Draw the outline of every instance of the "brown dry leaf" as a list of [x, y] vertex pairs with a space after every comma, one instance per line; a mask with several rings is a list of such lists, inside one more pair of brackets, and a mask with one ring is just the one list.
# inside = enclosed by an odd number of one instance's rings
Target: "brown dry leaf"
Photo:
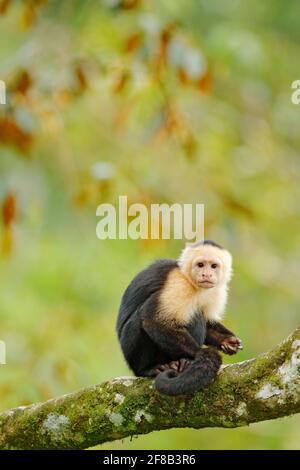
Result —
[[227, 194], [223, 194], [222, 197], [223, 203], [230, 209], [235, 212], [237, 212], [244, 215], [245, 216], [250, 219], [255, 219], [256, 217], [254, 212], [251, 207], [246, 205], [240, 201], [234, 196]]
[[198, 147], [197, 141], [190, 127], [189, 121], [185, 117], [176, 107], [169, 105], [164, 114], [165, 114], [162, 124], [157, 128], [153, 135], [152, 139], [153, 145], [160, 145], [163, 141], [172, 136], [174, 136], [177, 142], [183, 149], [187, 157], [191, 158], [194, 157]]
[[201, 92], [205, 94], [209, 94], [211, 92], [213, 84], [213, 78], [211, 72], [208, 71], [198, 82], [198, 84], [197, 84]]
[[130, 78], [130, 75], [128, 71], [127, 70], [123, 70], [119, 75], [113, 86], [113, 92], [116, 93], [120, 93], [124, 89]]
[[178, 76], [180, 81], [183, 85], [187, 85], [190, 80], [189, 79], [188, 75], [185, 70], [186, 69], [180, 68], [178, 70]]
[[82, 188], [81, 189], [75, 197], [74, 200], [75, 205], [80, 207], [85, 205], [89, 203], [91, 201], [92, 197], [92, 195], [90, 190], [87, 186]]
[[166, 53], [166, 50], [168, 46], [169, 45], [173, 34], [174, 26], [175, 25], [169, 25], [166, 29], [162, 31], [160, 38], [161, 53]]
[[74, 72], [79, 86], [79, 90], [77, 91], [82, 92], [89, 88], [89, 84], [86, 72], [83, 65], [79, 64], [78, 63], [75, 67]]
[[13, 120], [9, 118], [2, 118], [0, 121], [0, 143], [7, 145], [13, 145], [15, 146], [24, 153], [28, 153], [33, 142], [34, 138], [33, 134], [23, 129]]
[[32, 86], [34, 81], [30, 73], [26, 70], [21, 70], [23, 71], [20, 71], [12, 87], [12, 91], [15, 92], [19, 93], [23, 95], [26, 95], [29, 90]]
[[125, 52], [132, 52], [139, 48], [143, 40], [144, 35], [140, 32], [139, 32], [132, 35], [126, 40], [124, 48]]
[[25, 7], [23, 14], [23, 20], [24, 26], [28, 28], [32, 26], [36, 21], [37, 17], [37, 14], [36, 9], [31, 2]]
[[2, 251], [5, 256], [9, 256], [11, 254], [13, 245], [13, 234], [12, 225], [16, 218], [17, 212], [17, 202], [16, 197], [14, 193], [8, 193], [3, 203], [2, 208], [2, 215], [4, 228], [3, 232], [2, 245]]
[[11, 4], [11, 0], [1, 0], [0, 3], [0, 15], [4, 15], [7, 11]]
[[171, 25], [161, 32], [160, 39], [158, 54], [153, 65], [154, 75], [158, 80], [161, 76], [162, 72], [166, 66], [167, 58], [167, 50], [171, 40], [173, 31], [173, 26]]
[[177, 129], [181, 128], [182, 122], [181, 117], [178, 111], [175, 107], [171, 106], [169, 106], [167, 112], [166, 127], [169, 133], [171, 133]]
[[141, 0], [122, 0], [122, 7], [125, 9], [133, 9], [138, 7], [141, 2]]
[[159, 126], [155, 131], [152, 138], [154, 145], [159, 145], [174, 133], [175, 133], [179, 125], [178, 120], [178, 114], [176, 109], [169, 105], [164, 111], [162, 115], [163, 117], [162, 123]]
[[193, 134], [191, 132], [186, 135], [184, 140], [182, 142], [182, 146], [184, 150], [187, 157], [191, 159], [195, 156], [198, 146], [197, 141]]
[[9, 227], [15, 219], [16, 218], [17, 208], [17, 204], [16, 197], [14, 193], [8, 193], [3, 203], [2, 208], [2, 212], [3, 222], [5, 227]]
[[40, 7], [44, 4], [46, 0], [27, 0], [27, 1], [24, 7], [23, 16], [23, 20], [24, 26], [28, 28], [32, 26], [36, 21], [38, 16], [39, 11], [38, 11]]

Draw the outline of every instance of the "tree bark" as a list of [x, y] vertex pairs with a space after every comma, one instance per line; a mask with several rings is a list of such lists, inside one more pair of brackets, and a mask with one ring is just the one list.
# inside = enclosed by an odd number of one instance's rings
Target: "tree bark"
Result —
[[41, 403], [9, 410], [0, 414], [0, 449], [84, 449], [105, 442], [163, 429], [188, 427], [197, 429], [207, 427], [217, 427], [232, 428], [260, 421], [274, 419], [300, 412], [300, 327], [275, 349], [254, 359], [223, 367], [216, 380], [210, 387], [192, 396], [169, 397], [156, 392], [151, 379], [128, 377], [117, 378], [99, 385], [91, 386], [70, 394]]

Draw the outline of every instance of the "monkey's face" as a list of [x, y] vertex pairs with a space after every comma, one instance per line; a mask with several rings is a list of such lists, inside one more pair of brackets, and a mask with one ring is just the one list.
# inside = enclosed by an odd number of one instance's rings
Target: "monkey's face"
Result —
[[195, 286], [208, 289], [226, 284], [230, 281], [232, 272], [232, 259], [231, 255], [227, 250], [208, 245], [204, 245], [193, 249], [188, 246], [183, 252], [179, 260], [179, 266], [182, 271], [192, 282]]
[[208, 257], [204, 256], [200, 256], [195, 258], [192, 264], [191, 277], [195, 284], [200, 287], [205, 288], [212, 288], [221, 283], [223, 268], [221, 259], [215, 256], [210, 256]]

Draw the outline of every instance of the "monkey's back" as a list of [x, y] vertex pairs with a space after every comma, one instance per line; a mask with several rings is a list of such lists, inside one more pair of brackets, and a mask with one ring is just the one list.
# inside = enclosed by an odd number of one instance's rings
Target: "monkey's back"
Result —
[[[147, 364], [159, 359], [158, 355], [157, 347], [143, 330], [139, 311], [143, 305], [151, 296], [159, 293], [165, 282], [170, 271], [178, 266], [177, 261], [170, 259], [161, 259], [158, 260], [142, 271], [133, 279], [125, 291], [121, 301], [117, 323], [117, 332], [124, 355], [130, 367], [131, 367], [137, 375], [139, 372], [135, 364]], [[146, 355], [141, 362], [141, 354]], [[155, 301], [153, 304], [153, 314], [155, 310]]]
[[159, 259], [135, 276], [125, 291], [121, 301], [117, 323], [117, 330], [119, 337], [123, 326], [132, 314], [143, 305], [146, 300], [152, 295], [160, 291], [164, 284], [170, 271], [178, 266], [177, 261], [172, 259]]

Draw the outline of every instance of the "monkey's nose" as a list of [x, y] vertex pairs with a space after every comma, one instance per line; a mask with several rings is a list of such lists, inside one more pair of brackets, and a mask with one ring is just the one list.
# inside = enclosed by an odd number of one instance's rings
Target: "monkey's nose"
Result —
[[212, 275], [208, 273], [204, 274], [202, 274], [203, 281], [204, 280], [210, 280], [212, 277]]

